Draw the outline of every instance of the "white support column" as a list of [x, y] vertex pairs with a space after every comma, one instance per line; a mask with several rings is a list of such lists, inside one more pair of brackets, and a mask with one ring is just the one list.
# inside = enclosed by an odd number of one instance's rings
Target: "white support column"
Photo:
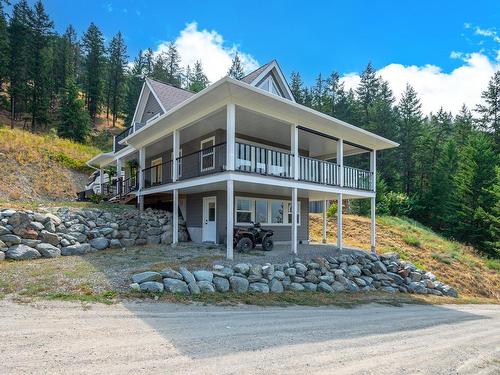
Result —
[[344, 154], [343, 147], [343, 139], [339, 139], [337, 142], [337, 153], [336, 158], [337, 164], [339, 167], [339, 184], [340, 186], [344, 186], [344, 165], [343, 158]]
[[104, 195], [103, 187], [104, 181], [104, 172], [102, 168], [100, 168], [99, 171], [99, 189], [101, 195]]
[[145, 169], [145, 162], [146, 158], [145, 147], [141, 147], [139, 150], [139, 168], [138, 179], [139, 177], [138, 186], [138, 194], [139, 192], [138, 199], [139, 207], [140, 211], [144, 211], [144, 197], [142, 194], [142, 190], [144, 186], [144, 174], [143, 169]]
[[323, 202], [323, 218], [322, 243], [326, 244], [327, 242], [327, 216], [328, 202], [329, 201], [325, 200]]
[[296, 255], [297, 255], [297, 219], [298, 213], [297, 192], [297, 188], [292, 188], [292, 203], [291, 201], [292, 207], [292, 236], [291, 240], [292, 244], [292, 253]]
[[234, 170], [235, 156], [235, 125], [236, 127], [235, 120], [235, 103], [228, 103], [226, 110], [227, 114], [226, 129], [226, 170], [230, 170], [230, 171]]
[[175, 130], [173, 133], [173, 152], [172, 173], [172, 180], [173, 182], [177, 181], [179, 176], [178, 175], [179, 170], [178, 165], [178, 161], [180, 145], [180, 135], [179, 130]]
[[227, 207], [226, 220], [226, 257], [229, 261], [233, 259], [233, 232], [234, 210], [234, 185], [233, 180], [227, 180], [227, 191], [226, 189], [227, 196], [226, 209]]
[[175, 246], [178, 244], [178, 215], [179, 207], [178, 190], [174, 188], [173, 193], [173, 213], [172, 219], [173, 217], [173, 222], [172, 235], [173, 233], [172, 240], [172, 245]]
[[116, 162], [116, 178], [117, 176], [116, 185], [116, 194], [119, 195], [120, 195], [120, 187], [122, 176], [123, 167], [123, 163], [122, 159], [118, 158]]
[[292, 173], [295, 180], [299, 180], [299, 166], [298, 137], [298, 129], [297, 125], [292, 125], [291, 130], [291, 153], [293, 156]]
[[[371, 251], [376, 253], [376, 199], [374, 195], [370, 200], [371, 225], [371, 231], [370, 235], [371, 245]], [[370, 170], [372, 173], [372, 188], [374, 193], [376, 193], [376, 151], [374, 150], [370, 152]]]
[[342, 211], [342, 206], [343, 194], [339, 192], [338, 197], [337, 204], [338, 208], [337, 213], [337, 225], [338, 223], [337, 232], [337, 246], [340, 250], [341, 249], [343, 248], [342, 229], [343, 224]]

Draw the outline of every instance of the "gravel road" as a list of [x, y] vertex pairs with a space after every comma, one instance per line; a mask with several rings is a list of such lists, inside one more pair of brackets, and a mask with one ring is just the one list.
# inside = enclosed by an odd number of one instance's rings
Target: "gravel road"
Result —
[[500, 306], [490, 305], [410, 305], [402, 307], [367, 305], [351, 309], [332, 307], [293, 307], [281, 308], [197, 306], [160, 303], [126, 303], [108, 306], [104, 305], [44, 301], [26, 304], [3, 300], [0, 304], [0, 374], [125, 374], [129, 373], [194, 374], [410, 374], [500, 374]]

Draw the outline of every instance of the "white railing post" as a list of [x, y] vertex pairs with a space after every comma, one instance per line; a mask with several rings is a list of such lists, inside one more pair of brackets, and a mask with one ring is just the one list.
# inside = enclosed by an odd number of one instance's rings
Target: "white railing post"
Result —
[[298, 213], [297, 211], [298, 207], [297, 198], [297, 188], [292, 188], [292, 203], [291, 201], [292, 207], [292, 239], [291, 237], [292, 245], [292, 253], [296, 255], [297, 255], [297, 244], [298, 240], [297, 235], [297, 217]]
[[299, 159], [298, 142], [299, 144], [298, 135], [298, 129], [297, 125], [293, 124], [291, 128], [291, 152], [293, 159], [293, 163], [292, 174], [294, 179], [297, 180], [299, 179]]
[[172, 181], [174, 182], [178, 180], [178, 171], [179, 173], [178, 163], [180, 143], [180, 133], [178, 129], [175, 129], [172, 135], [173, 137], [173, 150], [172, 171]]
[[228, 103], [226, 107], [227, 116], [226, 123], [226, 170], [234, 171], [235, 161], [235, 133], [236, 129], [235, 118], [235, 103]]
[[337, 206], [338, 204], [337, 211], [337, 247], [341, 250], [343, 247], [342, 228], [343, 224], [342, 209], [342, 203], [343, 197], [342, 193], [339, 193], [338, 195]]
[[336, 160], [339, 167], [339, 186], [343, 187], [344, 185], [344, 165], [343, 158], [344, 154], [343, 147], [343, 139], [339, 139], [337, 142], [337, 151]]
[[173, 208], [172, 217], [173, 221], [172, 236], [172, 242], [173, 246], [177, 245], [178, 243], [178, 210], [179, 205], [178, 194], [178, 190], [174, 188], [173, 193]]

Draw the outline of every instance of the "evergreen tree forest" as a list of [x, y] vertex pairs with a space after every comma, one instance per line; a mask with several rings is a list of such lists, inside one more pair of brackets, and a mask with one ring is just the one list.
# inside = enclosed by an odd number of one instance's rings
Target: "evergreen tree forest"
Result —
[[[299, 72], [292, 73], [288, 83], [297, 102], [397, 142], [400, 147], [377, 153], [377, 210], [379, 214], [408, 216], [432, 228], [443, 235], [470, 244], [489, 256], [500, 258], [500, 71], [496, 72], [483, 92], [481, 103], [474, 108], [463, 107], [458, 114], [451, 114], [445, 107], [434, 113], [423, 113], [419, 96], [415, 89], [408, 85], [401, 98], [397, 102], [388, 83], [378, 76], [371, 63], [362, 71], [360, 83], [354, 91], [345, 89], [339, 73], [319, 74], [313, 85], [309, 86], [304, 83]], [[19, 0], [6, 12], [7, 0], [0, 0], [0, 109], [9, 115], [12, 127], [21, 120], [27, 130], [34, 132], [55, 131], [60, 136], [88, 143], [100, 117], [108, 119], [112, 128], [119, 124], [130, 125], [144, 79], [148, 77], [198, 93], [210, 84], [203, 70], [201, 61], [182, 69], [181, 58], [174, 43], [169, 44], [163, 53], [154, 53], [150, 47], [132, 57], [128, 55], [124, 36], [118, 31], [107, 43], [98, 25], [92, 24], [79, 36], [70, 24], [62, 35], [55, 31], [53, 23], [40, 0], [32, 6], [25, 0]], [[228, 72], [229, 76], [239, 80], [245, 75], [237, 53]], [[351, 208], [355, 213], [368, 214], [369, 206], [361, 200], [352, 203]], [[365, 159], [353, 157], [351, 163], [367, 168]]]

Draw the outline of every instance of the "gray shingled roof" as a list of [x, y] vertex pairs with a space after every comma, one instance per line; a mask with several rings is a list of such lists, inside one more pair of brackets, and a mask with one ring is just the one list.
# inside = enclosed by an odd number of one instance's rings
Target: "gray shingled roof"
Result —
[[271, 61], [263, 65], [250, 73], [240, 80], [244, 82], [250, 84], [269, 66], [274, 60]]
[[195, 94], [192, 92], [172, 86], [168, 84], [157, 81], [150, 78], [146, 78], [150, 84], [166, 111], [168, 111], [179, 104], [183, 102]]

